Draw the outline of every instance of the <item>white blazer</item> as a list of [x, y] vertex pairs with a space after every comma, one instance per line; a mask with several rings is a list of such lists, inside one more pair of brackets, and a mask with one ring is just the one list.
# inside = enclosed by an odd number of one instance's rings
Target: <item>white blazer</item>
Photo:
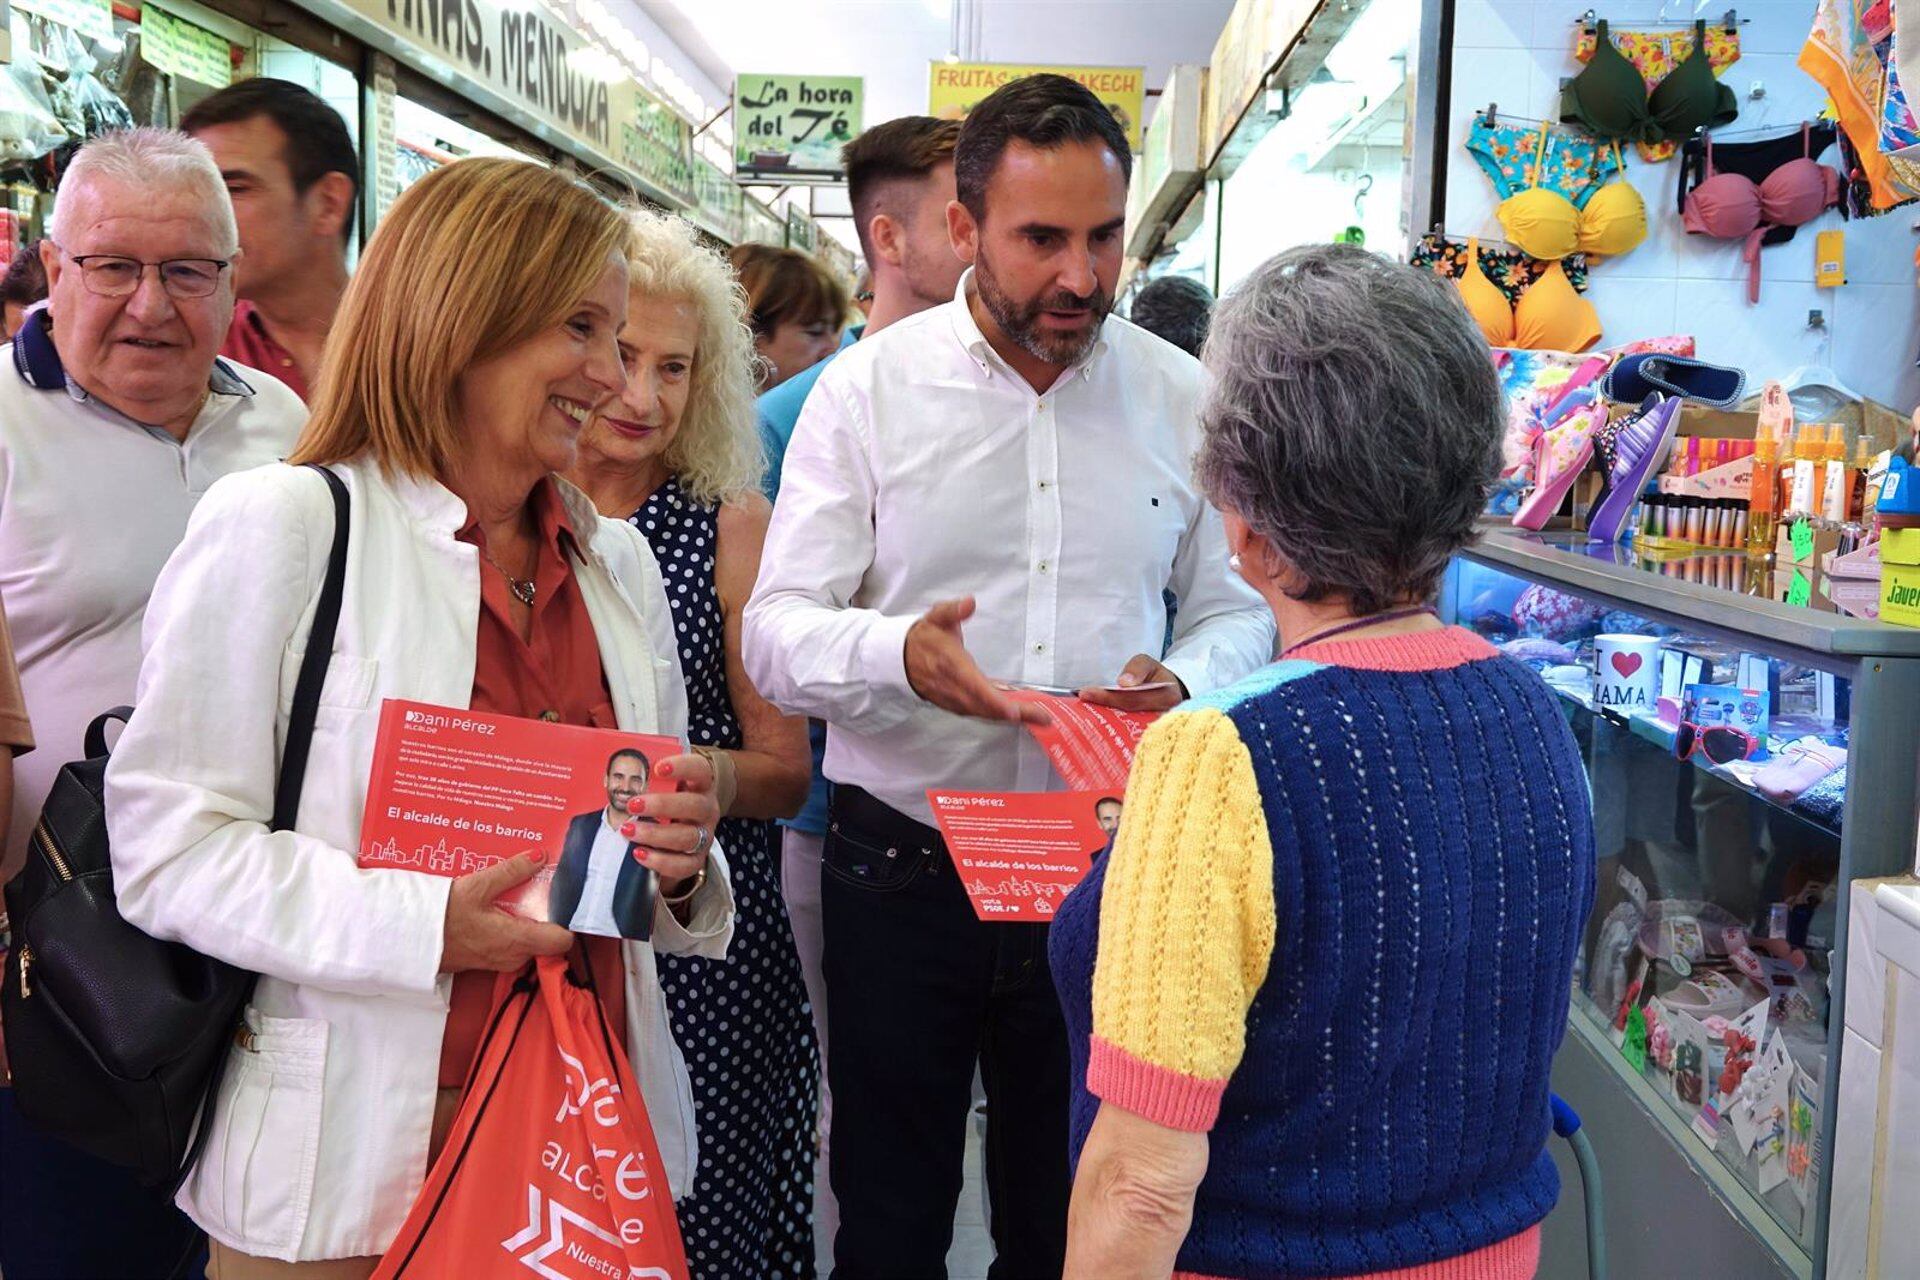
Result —
[[[463, 501], [437, 482], [387, 478], [370, 462], [336, 467], [353, 496], [344, 600], [294, 831], [267, 830], [292, 694], [330, 550], [335, 516], [324, 479], [302, 468], [275, 464], [223, 478], [207, 490], [147, 609], [137, 712], [115, 749], [105, 784], [119, 909], [136, 926], [262, 974], [246, 1018], [254, 1035], [231, 1050], [205, 1152], [179, 1195], [179, 1205], [215, 1239], [244, 1253], [292, 1261], [378, 1255], [390, 1244], [424, 1181], [451, 978], [438, 972], [450, 880], [407, 870], [360, 870], [356, 853], [381, 700], [393, 697], [467, 708], [474, 676], [480, 583], [477, 549], [454, 538], [467, 517]], [[637, 530], [598, 516], [582, 493], [559, 483], [584, 559], [575, 566], [621, 729], [685, 736], [687, 709], [667, 600], [657, 564]], [[627, 1044], [676, 1198], [689, 1188], [697, 1153], [690, 1088], [660, 992], [653, 951], [723, 958], [732, 935], [734, 899], [719, 850], [686, 928], [661, 907], [652, 944], [626, 945]]]

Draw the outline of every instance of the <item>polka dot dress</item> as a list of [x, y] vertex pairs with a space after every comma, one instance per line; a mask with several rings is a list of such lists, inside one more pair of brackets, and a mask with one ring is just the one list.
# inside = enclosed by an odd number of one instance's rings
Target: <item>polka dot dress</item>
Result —
[[[659, 970], [673, 1028], [692, 1078], [700, 1160], [691, 1194], [678, 1205], [692, 1280], [751, 1280], [815, 1276], [812, 1224], [814, 1142], [819, 1076], [817, 1049], [800, 964], [776, 876], [777, 827], [768, 821], [727, 819], [716, 833], [728, 856], [738, 917], [727, 960], [660, 955]], [[687, 688], [691, 743], [736, 750], [743, 742], [726, 684], [722, 609], [715, 584], [717, 508], [692, 501], [670, 477], [630, 519], [650, 543], [663, 574]]]

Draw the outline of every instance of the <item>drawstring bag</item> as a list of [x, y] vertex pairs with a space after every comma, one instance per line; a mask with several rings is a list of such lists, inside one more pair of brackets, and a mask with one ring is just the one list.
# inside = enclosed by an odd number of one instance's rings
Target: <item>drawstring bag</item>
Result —
[[564, 957], [547, 957], [517, 979], [493, 1012], [467, 1090], [446, 1142], [399, 1234], [374, 1273], [375, 1280], [460, 1276], [461, 1280], [524, 1280], [530, 1273], [556, 1280], [687, 1280], [685, 1253], [655, 1138], [626, 1055], [613, 1037], [590, 979], [575, 980]]

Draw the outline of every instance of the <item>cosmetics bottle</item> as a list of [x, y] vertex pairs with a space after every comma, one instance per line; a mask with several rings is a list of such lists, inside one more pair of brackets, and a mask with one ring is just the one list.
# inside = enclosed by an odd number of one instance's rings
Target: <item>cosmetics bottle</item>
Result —
[[1867, 514], [1867, 477], [1873, 461], [1870, 435], [1863, 433], [1857, 437], [1850, 467], [1850, 492], [1848, 500], [1846, 520], [1866, 524]]
[[1835, 524], [1845, 523], [1849, 517], [1847, 509], [1852, 490], [1851, 470], [1847, 454], [1843, 427], [1837, 423], [1830, 426], [1825, 444], [1824, 455], [1825, 466], [1821, 510], [1823, 518]]
[[1801, 427], [1796, 435], [1793, 452], [1792, 478], [1790, 495], [1782, 515], [1789, 520], [1810, 517], [1816, 513], [1821, 490], [1820, 483], [1824, 452], [1824, 433], [1817, 424]]
[[1778, 496], [1777, 441], [1773, 434], [1764, 432], [1755, 439], [1745, 546], [1751, 552], [1763, 554], [1773, 549]]

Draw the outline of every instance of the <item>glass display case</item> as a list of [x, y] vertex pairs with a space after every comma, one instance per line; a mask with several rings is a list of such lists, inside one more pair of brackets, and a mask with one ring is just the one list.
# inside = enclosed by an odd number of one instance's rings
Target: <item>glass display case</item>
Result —
[[[1829, 1191], [1822, 1153], [1831, 1149], [1841, 1035], [1848, 882], [1908, 869], [1915, 812], [1914, 762], [1920, 746], [1920, 632], [1778, 602], [1772, 574], [1731, 562], [1674, 567], [1572, 535], [1535, 535], [1492, 529], [1452, 567], [1442, 605], [1448, 616], [1533, 667], [1558, 694], [1587, 763], [1594, 805], [1597, 892], [1575, 968], [1569, 1036], [1556, 1069], [1556, 1088], [1596, 1128], [1609, 1204], [1608, 1241], [1617, 1275], [1681, 1274], [1686, 1250], [1730, 1256], [1712, 1237], [1724, 1232], [1777, 1275], [1821, 1275]], [[1668, 1217], [1665, 1227], [1634, 1219], [1636, 1203]]]

